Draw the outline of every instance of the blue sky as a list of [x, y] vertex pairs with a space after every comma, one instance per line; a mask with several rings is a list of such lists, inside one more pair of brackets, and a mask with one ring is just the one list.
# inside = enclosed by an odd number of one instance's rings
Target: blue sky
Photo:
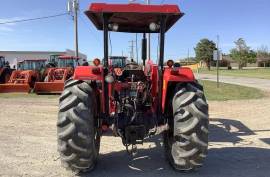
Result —
[[[244, 38], [249, 46], [256, 49], [262, 45], [266, 45], [270, 47], [270, 0], [177, 0], [165, 0], [165, 4], [178, 4], [185, 15], [166, 35], [166, 40], [165, 57], [174, 59], [184, 57], [186, 57], [189, 49], [192, 57], [194, 54], [194, 47], [199, 40], [203, 38], [208, 38], [215, 41], [218, 33], [220, 37], [220, 46], [223, 52], [228, 52], [234, 45], [233, 41], [240, 37]], [[45, 51], [49, 50], [58, 51], [64, 50], [68, 48], [73, 50], [73, 22], [70, 16], [64, 16], [52, 19], [5, 25], [0, 25], [0, 50], [38, 50]], [[5, 21], [37, 17], [62, 13], [66, 11], [66, 0], [1, 0], [0, 22]], [[89, 60], [96, 57], [102, 58], [103, 54], [102, 33], [96, 30], [83, 13], [93, 0], [80, 0], [80, 8], [81, 9], [79, 20], [79, 46], [80, 52], [87, 54]], [[129, 45], [128, 41], [135, 40], [135, 35], [119, 33], [112, 33], [111, 36], [113, 45], [112, 52], [113, 55], [121, 55], [122, 51], [127, 55], [129, 51]], [[157, 50], [157, 42], [154, 38], [152, 45], [152, 51], [151, 56], [155, 61]], [[122, 3], [126, 3], [127, 0], [109, 0], [101, 2]], [[151, 0], [156, 4], [161, 2], [161, 0]]]

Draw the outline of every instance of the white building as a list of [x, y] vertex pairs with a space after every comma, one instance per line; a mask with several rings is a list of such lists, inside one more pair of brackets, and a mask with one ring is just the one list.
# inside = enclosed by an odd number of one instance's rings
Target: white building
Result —
[[[49, 59], [50, 55], [57, 54], [62, 55], [75, 56], [75, 52], [71, 50], [67, 49], [66, 51], [0, 51], [0, 56], [4, 56], [6, 60], [7, 61], [9, 62], [11, 67], [13, 68], [14, 66], [17, 67], [17, 62], [18, 62], [29, 59], [31, 60], [40, 59]], [[83, 59], [87, 59], [87, 56], [84, 54], [80, 53], [79, 55], [81, 59], [79, 60], [80, 64], [81, 64]]]

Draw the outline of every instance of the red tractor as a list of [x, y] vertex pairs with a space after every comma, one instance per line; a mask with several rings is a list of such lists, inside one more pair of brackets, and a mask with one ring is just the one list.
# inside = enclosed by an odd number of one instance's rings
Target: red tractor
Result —
[[78, 64], [78, 58], [77, 58], [73, 56], [60, 56], [52, 55], [46, 65], [48, 67], [43, 75], [43, 78], [41, 82], [37, 82], [35, 83], [34, 92], [38, 94], [53, 94], [62, 93], [62, 92], [64, 88], [64, 82], [68, 79], [73, 76], [74, 69]]
[[21, 92], [30, 93], [33, 88], [36, 81], [39, 81], [40, 77], [40, 73], [39, 73], [42, 68], [44, 68], [46, 60], [40, 59], [36, 60], [26, 60], [19, 62], [18, 62], [17, 66], [18, 70], [14, 70], [12, 73], [8, 82], [4, 84], [0, 84], [0, 93], [19, 92]]
[[[103, 66], [98, 65], [99, 61], [93, 61], [97, 66], [80, 66], [75, 69], [74, 76], [65, 83], [65, 87], [60, 99], [57, 127], [58, 149], [64, 166], [75, 171], [86, 171], [94, 168], [98, 158], [101, 137], [104, 127], [110, 127], [114, 135], [122, 138], [123, 145], [126, 146], [128, 152], [132, 153], [136, 152], [136, 144], [142, 144], [145, 138], [158, 134], [163, 134], [163, 143], [166, 155], [172, 167], [181, 171], [188, 171], [200, 167], [207, 154], [208, 144], [208, 106], [202, 87], [195, 79], [193, 73], [189, 68], [181, 67], [169, 60], [164, 67], [164, 50], [165, 34], [183, 15], [177, 5], [154, 5], [93, 3], [85, 13], [98, 30], [103, 30], [104, 40], [104, 62]], [[127, 64], [122, 68], [116, 68], [110, 69], [108, 53], [108, 31], [136, 33], [142, 33], [144, 37], [142, 41], [142, 58], [144, 67], [132, 62]], [[158, 33], [160, 37], [159, 44], [159, 61], [158, 65], [146, 62], [146, 42], [145, 33]]]

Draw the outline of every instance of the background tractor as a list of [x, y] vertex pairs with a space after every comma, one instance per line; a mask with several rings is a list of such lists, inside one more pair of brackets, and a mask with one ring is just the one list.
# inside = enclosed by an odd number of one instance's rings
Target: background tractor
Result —
[[[177, 5], [151, 5], [129, 4], [115, 4], [93, 3], [85, 13], [98, 30], [102, 30], [104, 38], [104, 62], [103, 66], [98, 65], [100, 61], [94, 61], [97, 66], [80, 66], [75, 69], [74, 76], [65, 83], [65, 88], [60, 98], [59, 110], [57, 126], [58, 144], [58, 150], [64, 166], [75, 171], [86, 171], [94, 168], [98, 158], [101, 134], [104, 127], [110, 127], [114, 135], [120, 137], [128, 152], [132, 154], [136, 153], [136, 144], [142, 144], [145, 138], [158, 134], [163, 134], [163, 145], [169, 162], [176, 170], [185, 171], [195, 169], [201, 166], [207, 154], [208, 140], [208, 105], [204, 95], [202, 86], [196, 81], [192, 72], [189, 68], [181, 67], [169, 60], [164, 67], [164, 52], [165, 34], [183, 15]], [[108, 53], [108, 31], [135, 33], [143, 33], [142, 52], [143, 67], [133, 62], [127, 64], [118, 72], [110, 68]], [[159, 60], [158, 65], [146, 61], [146, 42], [145, 33], [159, 33]]]
[[17, 92], [24, 92], [29, 93], [32, 89], [33, 88], [36, 81], [39, 81], [40, 77], [40, 70], [45, 67], [45, 61], [47, 60], [25, 60], [23, 61], [18, 63], [17, 66], [17, 70], [13, 71], [10, 78], [8, 82], [4, 84], [0, 84], [0, 93]]
[[[123, 56], [110, 56], [109, 59], [109, 65], [113, 68], [124, 68], [125, 66], [128, 62], [127, 57]], [[104, 64], [104, 61], [103, 62]]]
[[5, 62], [5, 58], [4, 56], [0, 56], [0, 84], [2, 84], [8, 82], [12, 72], [15, 69], [11, 69], [9, 64], [6, 60]]
[[46, 67], [47, 67], [44, 73], [43, 73], [41, 82], [37, 82], [35, 83], [34, 92], [38, 94], [52, 93], [56, 94], [57, 93], [62, 93], [62, 92], [64, 88], [64, 82], [68, 79], [73, 76], [74, 69], [78, 64], [78, 58], [71, 56], [62, 56], [52, 55], [48, 61], [47, 62]]

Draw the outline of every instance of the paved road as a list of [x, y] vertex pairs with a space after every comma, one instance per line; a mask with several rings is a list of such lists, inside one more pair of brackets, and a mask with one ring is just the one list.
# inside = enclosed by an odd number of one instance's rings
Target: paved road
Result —
[[[270, 91], [270, 80], [266, 79], [252, 78], [243, 77], [225, 76], [220, 76], [220, 82], [228, 83], [233, 84], [241, 85], [245, 86], [252, 87], [260, 89], [267, 91]], [[206, 74], [202, 74], [198, 73], [196, 78], [199, 79], [212, 81], [216, 81], [216, 75]]]

